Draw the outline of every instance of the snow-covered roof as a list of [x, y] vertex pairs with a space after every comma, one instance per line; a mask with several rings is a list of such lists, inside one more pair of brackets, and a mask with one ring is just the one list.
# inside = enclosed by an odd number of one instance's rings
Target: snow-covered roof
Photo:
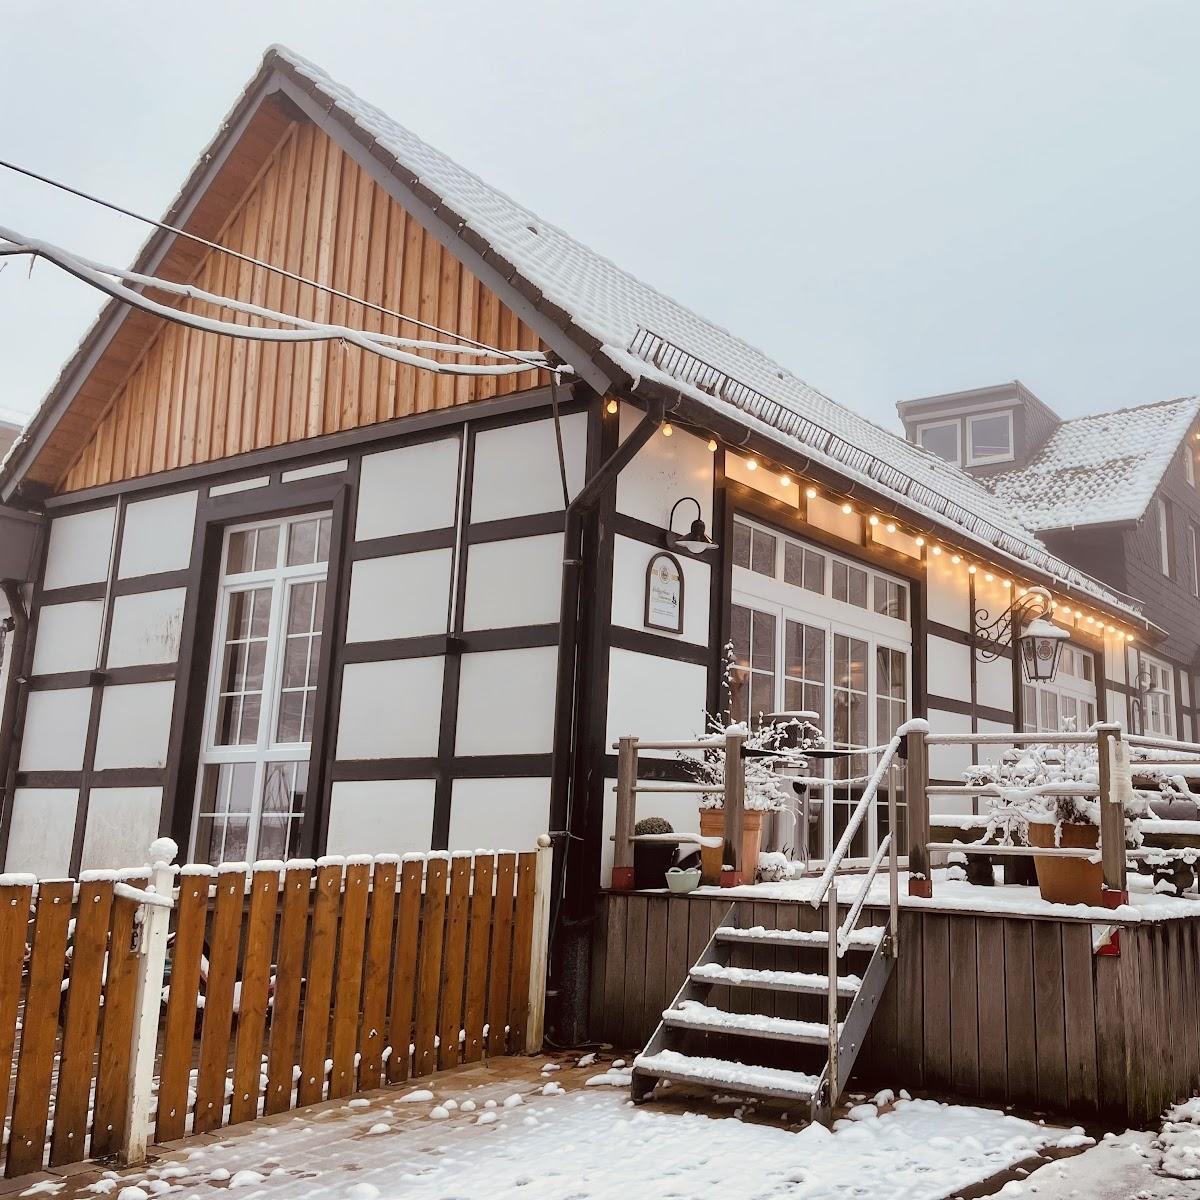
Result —
[[1036, 531], [1140, 520], [1176, 453], [1200, 413], [1200, 397], [1192, 396], [1107, 413], [1085, 416], [1062, 423], [1032, 460], [1023, 467], [991, 476], [987, 482], [998, 498], [1017, 511], [1028, 528]]
[[1009, 505], [962, 471], [834, 401], [748, 343], [659, 292], [459, 165], [376, 107], [364, 101], [312, 63], [279, 45], [267, 53], [293, 69], [396, 163], [437, 198], [439, 212], [483, 241], [570, 319], [572, 325], [599, 341], [603, 358], [623, 369], [634, 381], [648, 377], [682, 391], [701, 404], [763, 430], [851, 479], [859, 479], [939, 525], [960, 531], [995, 548], [1004, 557], [1025, 563], [1112, 606], [1137, 612], [1127, 601], [1048, 552]]

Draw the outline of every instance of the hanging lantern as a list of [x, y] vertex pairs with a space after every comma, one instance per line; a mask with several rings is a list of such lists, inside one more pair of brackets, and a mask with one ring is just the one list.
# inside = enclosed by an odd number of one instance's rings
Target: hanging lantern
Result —
[[1063, 642], [1070, 640], [1068, 631], [1039, 616], [1025, 625], [1018, 639], [1019, 650], [1026, 677], [1029, 682], [1049, 683], [1055, 679]]

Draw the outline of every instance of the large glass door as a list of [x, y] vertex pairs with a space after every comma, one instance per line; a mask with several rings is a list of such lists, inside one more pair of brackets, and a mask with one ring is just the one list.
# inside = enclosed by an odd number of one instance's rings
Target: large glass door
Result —
[[[809, 800], [810, 819], [806, 825], [799, 803], [789, 845], [795, 858], [806, 843], [810, 860], [826, 858], [845, 830], [879, 755], [871, 750], [886, 743], [909, 712], [911, 638], [907, 584], [874, 569], [739, 518], [735, 521], [734, 582], [730, 629], [733, 660], [729, 678], [732, 717], [754, 725], [763, 714], [782, 709], [813, 711], [830, 747], [862, 751], [846, 758], [813, 760], [811, 775], [848, 781], [814, 789]], [[860, 861], [871, 857], [888, 828], [886, 786], [854, 837], [849, 857]], [[903, 795], [898, 795], [898, 822], [904, 826]]]

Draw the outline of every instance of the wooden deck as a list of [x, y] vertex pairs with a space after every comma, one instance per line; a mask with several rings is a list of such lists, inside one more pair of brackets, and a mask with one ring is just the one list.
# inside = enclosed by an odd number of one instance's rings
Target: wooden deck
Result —
[[[1194, 1004], [1200, 987], [1200, 916], [1138, 923], [1121, 928], [1118, 955], [1095, 954], [1093, 923], [1047, 916], [942, 912], [924, 907], [901, 910], [899, 960], [855, 1072], [863, 1086], [900, 1087], [1090, 1119], [1141, 1125], [1156, 1119], [1166, 1105], [1200, 1088], [1200, 1019]], [[591, 1036], [626, 1048], [642, 1046], [731, 903], [722, 898], [610, 892], [602, 895], [592, 954]], [[790, 929], [823, 929], [825, 915], [803, 902], [738, 899], [738, 924]], [[821, 999], [780, 996], [775, 1015], [820, 1020]], [[775, 950], [754, 947], [740, 966], [772, 967]], [[802, 1067], [803, 1048], [786, 1046], [778, 1065]], [[861, 923], [884, 924], [887, 910], [867, 908]]]

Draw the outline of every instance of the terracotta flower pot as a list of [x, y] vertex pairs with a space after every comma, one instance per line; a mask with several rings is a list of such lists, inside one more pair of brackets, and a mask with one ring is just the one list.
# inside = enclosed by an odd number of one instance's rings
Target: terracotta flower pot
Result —
[[[1103, 880], [1102, 864], [1084, 859], [1053, 856], [1035, 856], [1034, 861], [1040, 892], [1043, 899], [1054, 903], [1100, 905]], [[1064, 822], [1061, 826], [1061, 837], [1056, 844], [1064, 848], [1097, 848], [1099, 840], [1099, 828], [1092, 824]], [[1056, 845], [1054, 823], [1030, 823], [1028, 827], [1030, 844], [1035, 847], [1050, 848]]]
[[[762, 812], [758, 810], [743, 810], [742, 853], [743, 874], [746, 882], [752, 882], [757, 866], [762, 834]], [[702, 884], [718, 886], [721, 881], [721, 869], [725, 859], [723, 843], [721, 847], [701, 847]], [[700, 831], [703, 837], [724, 837], [724, 814], [721, 808], [700, 808]]]

